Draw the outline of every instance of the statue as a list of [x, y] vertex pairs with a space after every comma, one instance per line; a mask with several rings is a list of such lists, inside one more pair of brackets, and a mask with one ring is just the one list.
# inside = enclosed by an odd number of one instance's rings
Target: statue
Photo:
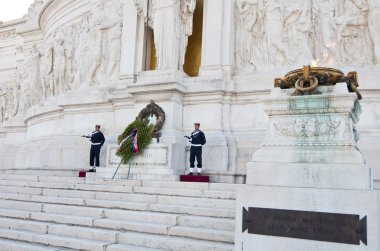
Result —
[[144, 16], [144, 18], [149, 26], [153, 29], [157, 60], [157, 70], [172, 69], [177, 69], [182, 70], [183, 66], [187, 43], [188, 36], [190, 36], [192, 32], [192, 18], [197, 0], [135, 0], [136, 7], [139, 14]]

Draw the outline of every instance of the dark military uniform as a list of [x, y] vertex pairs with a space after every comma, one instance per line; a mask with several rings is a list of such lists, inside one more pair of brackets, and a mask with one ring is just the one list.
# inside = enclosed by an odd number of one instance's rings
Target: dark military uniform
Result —
[[199, 130], [195, 130], [197, 131], [192, 132], [189, 140], [191, 142], [190, 153], [190, 173], [191, 175], [195, 166], [195, 158], [197, 159], [197, 163], [198, 173], [199, 175], [201, 173], [202, 163], [202, 147], [206, 142], [205, 134], [201, 131]]
[[[100, 150], [105, 141], [105, 138], [102, 132], [100, 131], [96, 131], [92, 132], [91, 136], [89, 136], [90, 140], [92, 143], [90, 151], [90, 166], [93, 167], [99, 167], [99, 158]], [[94, 163], [94, 159], [95, 161], [95, 166]]]

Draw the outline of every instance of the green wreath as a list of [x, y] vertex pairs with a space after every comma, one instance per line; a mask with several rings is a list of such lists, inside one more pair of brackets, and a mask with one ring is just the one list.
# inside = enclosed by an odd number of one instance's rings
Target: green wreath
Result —
[[[146, 147], [150, 142], [153, 136], [154, 129], [154, 125], [150, 123], [149, 119], [148, 117], [144, 118], [137, 117], [131, 124], [129, 124], [122, 134], [118, 138], [118, 145], [120, 142], [131, 134], [133, 129], [137, 129], [137, 138], [138, 136], [137, 144], [139, 149], [139, 153], [143, 152]], [[126, 164], [134, 154], [132, 151], [132, 145], [133, 137], [132, 137], [125, 141], [121, 147], [115, 154], [120, 157], [123, 164]]]

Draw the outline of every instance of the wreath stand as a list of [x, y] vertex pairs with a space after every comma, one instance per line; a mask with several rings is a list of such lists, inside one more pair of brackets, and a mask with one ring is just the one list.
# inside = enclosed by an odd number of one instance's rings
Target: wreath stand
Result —
[[[128, 170], [127, 179], [129, 179], [130, 172], [131, 166], [131, 160], [133, 156], [134, 155], [132, 155], [128, 162], [128, 167], [129, 165]], [[117, 168], [114, 173], [112, 177], [113, 180], [115, 176], [118, 171], [120, 166], [122, 162], [122, 161], [121, 159], [120, 163], [119, 163]]]

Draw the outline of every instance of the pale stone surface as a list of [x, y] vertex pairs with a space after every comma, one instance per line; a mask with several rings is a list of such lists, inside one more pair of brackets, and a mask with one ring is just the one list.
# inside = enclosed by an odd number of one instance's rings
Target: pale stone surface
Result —
[[[325, 189], [312, 189], [266, 186], [246, 186], [238, 193], [236, 215], [236, 229], [235, 250], [242, 250], [242, 242], [246, 250], [278, 250], [279, 245], [284, 250], [327, 250], [369, 250], [373, 251], [378, 250], [379, 242], [379, 219], [378, 215], [379, 209], [379, 197], [377, 191], [372, 191]], [[368, 244], [352, 245], [327, 242], [305, 240], [242, 233], [242, 221], [241, 212], [243, 206], [247, 208], [250, 207], [273, 208], [294, 210], [324, 212], [332, 213], [353, 214], [360, 215], [360, 219], [367, 215], [367, 234]]]
[[[364, 97], [362, 104], [365, 111], [357, 128], [361, 136], [359, 144], [375, 177], [380, 177], [380, 172], [376, 167], [379, 145], [378, 93], [376, 83], [379, 76], [379, 33], [376, 21], [379, 5], [375, 0], [365, 0], [356, 5], [353, 0], [340, 3], [309, 1], [302, 3], [292, 3], [286, 0], [266, 1], [224, 0], [203, 1], [203, 22], [200, 77], [188, 77], [182, 70], [188, 40], [194, 29], [192, 21], [198, 6], [195, 0], [135, 1], [110, 0], [104, 1], [55, 0], [51, 1], [35, 1], [22, 19], [0, 24], [0, 124], [0, 157], [3, 161], [2, 169], [10, 173], [49, 172], [63, 173], [88, 168], [89, 144], [78, 136], [90, 131], [95, 123], [100, 123], [107, 139], [101, 153], [101, 166], [107, 166], [107, 145], [115, 145], [117, 137], [152, 98], [166, 111], [167, 118], [160, 143], [169, 146], [169, 166], [175, 175], [186, 172], [188, 165], [188, 153], [183, 135], [191, 132], [194, 121], [200, 121], [208, 139], [204, 151], [204, 173], [211, 174], [211, 180], [243, 183], [246, 172], [246, 164], [261, 142], [268, 121], [263, 109], [264, 96], [272, 84], [273, 78], [297, 67], [313, 62], [318, 65], [339, 67], [344, 71], [358, 70]], [[149, 71], [151, 43], [146, 26], [152, 27], [159, 70]], [[154, 177], [144, 174], [131, 177], [145, 179]], [[163, 175], [159, 178], [172, 180], [172, 176]]]
[[[378, 216], [380, 208], [378, 191], [373, 190], [373, 180], [372, 173], [357, 145], [358, 137], [355, 126], [359, 119], [361, 108], [355, 95], [348, 94], [343, 84], [339, 84], [330, 88], [319, 88], [322, 94], [314, 95], [293, 96], [291, 90], [272, 89], [271, 94], [264, 102], [264, 109], [269, 115], [269, 126], [261, 147], [252, 157], [252, 161], [247, 164], [247, 184], [240, 187], [237, 193], [236, 223], [235, 236], [235, 250], [276, 250], [280, 247], [285, 250], [378, 250], [380, 237]], [[359, 215], [360, 219], [367, 217], [367, 244], [353, 245], [332, 242], [308, 240], [300, 238], [291, 238], [242, 232], [243, 209], [248, 207], [332, 213]], [[283, 221], [279, 226], [287, 226], [287, 222]], [[335, 231], [327, 224], [325, 229]], [[314, 231], [312, 225], [305, 231]]]
[[[96, 178], [82, 179], [74, 178], [68, 179], [65, 183], [65, 177], [41, 176], [34, 179], [18, 175], [5, 175], [1, 180], [25, 186], [23, 193], [28, 193], [27, 189], [31, 187], [21, 181], [30, 182], [32, 186], [44, 185], [43, 191], [49, 191], [48, 194], [36, 195], [9, 193], [2, 193], [1, 198], [8, 198], [0, 202], [0, 237], [9, 238], [16, 241], [27, 241], [47, 245], [63, 247], [71, 249], [98, 250], [106, 250], [117, 242], [122, 248], [125, 244], [128, 248], [136, 247], [136, 250], [152, 249], [173, 250], [233, 250], [233, 245], [235, 196], [231, 196], [231, 192], [222, 190], [222, 183], [213, 187], [209, 184], [187, 183], [160, 181], [141, 181], [111, 180]], [[102, 192], [101, 188], [108, 190], [104, 184], [112, 184], [113, 189], [126, 187], [131, 189], [131, 194]], [[86, 191], [74, 191], [70, 185], [65, 188], [55, 189], [56, 184], [86, 185]], [[167, 192], [174, 191], [169, 197], [156, 194], [151, 189], [161, 189]], [[189, 198], [186, 194], [176, 193], [176, 190], [183, 192], [184, 188], [198, 191]], [[98, 199], [71, 198], [73, 196], [86, 197], [90, 191], [91, 197], [94, 193]], [[135, 193], [136, 189], [147, 189], [148, 194]], [[212, 192], [213, 198], [203, 198], [204, 192]], [[222, 198], [231, 197], [230, 199], [218, 199], [218, 192]], [[126, 235], [135, 235], [137, 238], [127, 238]], [[50, 180], [58, 183], [46, 182], [37, 180]], [[56, 194], [50, 192], [56, 190]], [[173, 204], [169, 206], [168, 201]], [[230, 184], [231, 188], [236, 187]]]

